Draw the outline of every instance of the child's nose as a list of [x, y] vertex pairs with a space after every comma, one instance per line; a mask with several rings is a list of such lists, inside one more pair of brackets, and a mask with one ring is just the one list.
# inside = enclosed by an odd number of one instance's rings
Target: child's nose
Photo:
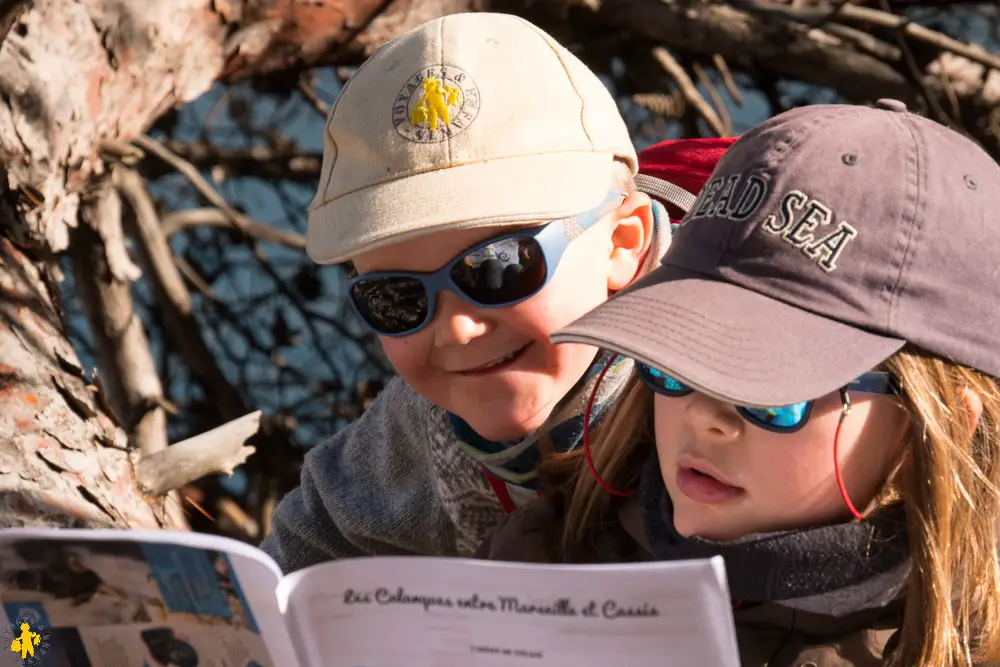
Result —
[[698, 392], [693, 392], [688, 398], [687, 414], [690, 421], [695, 430], [701, 435], [717, 441], [733, 440], [739, 436], [745, 424], [735, 407]]
[[432, 325], [435, 331], [435, 344], [439, 347], [444, 347], [452, 345], [466, 345], [476, 338], [483, 336], [490, 332], [493, 326], [489, 318], [484, 317], [482, 312], [473, 305], [460, 297], [448, 291], [442, 291], [439, 295], [437, 301], [437, 309]]

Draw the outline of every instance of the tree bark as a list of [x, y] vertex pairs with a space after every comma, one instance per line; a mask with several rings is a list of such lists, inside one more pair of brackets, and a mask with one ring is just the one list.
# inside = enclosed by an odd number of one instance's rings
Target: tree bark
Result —
[[84, 380], [84, 371], [66, 336], [54, 289], [40, 264], [6, 238], [0, 238], [0, 430], [0, 526], [124, 527], [141, 528], [180, 527], [169, 522], [164, 500], [145, 497], [138, 491], [128, 453], [126, 435], [101, 400], [103, 394]]

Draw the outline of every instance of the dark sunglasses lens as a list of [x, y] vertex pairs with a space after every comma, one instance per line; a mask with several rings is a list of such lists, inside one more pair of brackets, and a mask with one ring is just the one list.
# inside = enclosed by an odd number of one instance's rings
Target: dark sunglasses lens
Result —
[[426, 289], [421, 281], [415, 278], [390, 276], [358, 280], [351, 285], [350, 296], [357, 309], [367, 324], [380, 333], [391, 335], [404, 333], [417, 328], [424, 322], [428, 314], [428, 301]]
[[690, 389], [674, 378], [656, 369], [640, 363], [635, 364], [640, 377], [655, 391], [668, 395], [683, 395], [689, 393]]
[[774, 429], [793, 429], [801, 425], [806, 417], [809, 405], [807, 401], [786, 406], [773, 408], [752, 408], [746, 407], [740, 408], [747, 417], [763, 426]]
[[541, 247], [532, 236], [514, 236], [504, 238], [468, 253], [452, 267], [451, 277], [455, 284], [469, 299], [480, 304], [491, 306], [511, 303], [530, 297], [544, 285], [546, 278], [546, 262]]

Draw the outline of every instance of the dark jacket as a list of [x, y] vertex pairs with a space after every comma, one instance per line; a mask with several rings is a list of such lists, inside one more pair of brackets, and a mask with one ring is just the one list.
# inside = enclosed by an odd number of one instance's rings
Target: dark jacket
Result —
[[[883, 657], [901, 623], [902, 609], [900, 604], [859, 611], [842, 616], [812, 613], [774, 603], [735, 608], [734, 615], [742, 667], [873, 667], [887, 664]], [[546, 562], [550, 561], [548, 541], [555, 532], [550, 507], [541, 500], [512, 513], [476, 554], [479, 558], [518, 562]], [[605, 561], [632, 562], [653, 560], [641, 526], [637, 503], [627, 501], [617, 510], [621, 522], [600, 536], [595, 547]]]

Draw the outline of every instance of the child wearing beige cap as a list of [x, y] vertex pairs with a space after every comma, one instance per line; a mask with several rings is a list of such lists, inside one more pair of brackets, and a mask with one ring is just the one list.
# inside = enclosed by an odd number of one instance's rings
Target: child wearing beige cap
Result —
[[[666, 211], [634, 186], [638, 158], [613, 98], [592, 72], [550, 36], [524, 20], [509, 15], [474, 13], [438, 18], [382, 46], [345, 86], [327, 120], [322, 178], [309, 212], [307, 252], [319, 264], [353, 263], [356, 272], [348, 281], [348, 297], [359, 318], [376, 333], [397, 374], [363, 417], [306, 455], [301, 485], [281, 502], [263, 547], [287, 572], [328, 559], [374, 554], [468, 555], [515, 506], [537, 496], [534, 468], [542, 445], [561, 452], [578, 446], [584, 404], [603, 361], [587, 346], [553, 346], [547, 336], [606, 300], [657, 261], [669, 236]], [[605, 378], [594, 412], [597, 418], [616, 395], [632, 364], [622, 361]], [[685, 209], [695, 196], [660, 180], [650, 190]]]

